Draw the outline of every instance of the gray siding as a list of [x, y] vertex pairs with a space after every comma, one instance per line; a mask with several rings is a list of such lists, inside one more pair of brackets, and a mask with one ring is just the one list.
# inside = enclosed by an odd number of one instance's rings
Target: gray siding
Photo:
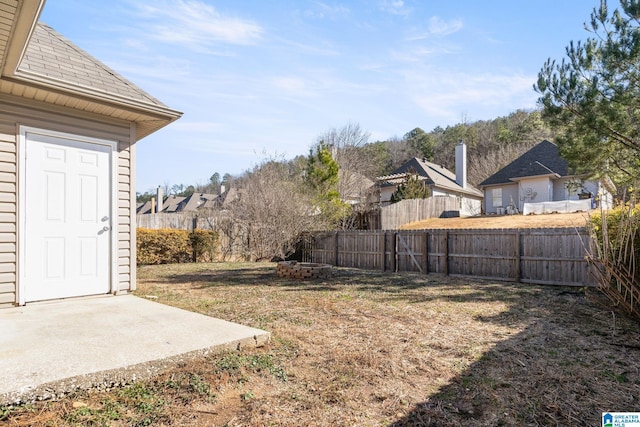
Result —
[[132, 179], [133, 173], [133, 137], [132, 124], [99, 116], [44, 104], [36, 101], [28, 101], [4, 95], [0, 105], [0, 307], [12, 305], [16, 302], [17, 222], [18, 207], [17, 202], [17, 146], [19, 126], [26, 126], [96, 138], [118, 141], [118, 153], [114, 159], [117, 163], [118, 183], [118, 197], [117, 201], [118, 215], [117, 225], [118, 241], [118, 290], [125, 291], [135, 288], [135, 273], [131, 274], [131, 266], [135, 266], [135, 250], [132, 250], [131, 240], [135, 238], [132, 217], [135, 212], [135, 187]]
[[495, 188], [502, 188], [502, 207], [506, 213], [507, 205], [508, 207], [513, 199], [514, 206], [520, 209], [519, 205], [518, 184], [514, 183], [515, 184], [510, 184], [490, 186], [484, 188], [484, 196], [485, 214], [495, 214], [497, 211], [497, 207], [494, 207], [492, 203], [492, 190]]

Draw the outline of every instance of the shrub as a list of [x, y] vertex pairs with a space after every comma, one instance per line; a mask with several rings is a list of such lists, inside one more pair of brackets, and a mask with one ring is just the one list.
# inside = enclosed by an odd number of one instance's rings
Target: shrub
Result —
[[185, 230], [163, 229], [158, 230], [142, 229], [137, 229], [137, 261], [139, 265], [191, 262], [193, 254], [189, 237], [189, 232]]
[[630, 203], [611, 210], [604, 214], [597, 214], [592, 217], [591, 228], [595, 246], [589, 255], [589, 261], [594, 264], [600, 290], [612, 301], [614, 305], [640, 320], [640, 210], [637, 205]]
[[213, 230], [203, 230], [197, 229], [189, 234], [189, 240], [192, 250], [194, 262], [210, 262], [214, 261], [217, 247], [218, 245], [218, 232]]
[[211, 262], [215, 260], [218, 243], [218, 232], [211, 230], [195, 230], [191, 232], [185, 230], [165, 229], [156, 230], [137, 228], [137, 264], [142, 265], [175, 263], [196, 262]]

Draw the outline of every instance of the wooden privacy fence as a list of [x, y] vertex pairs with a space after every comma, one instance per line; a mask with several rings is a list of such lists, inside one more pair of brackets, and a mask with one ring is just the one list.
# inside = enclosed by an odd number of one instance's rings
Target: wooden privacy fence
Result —
[[411, 271], [539, 284], [583, 286], [595, 286], [595, 281], [585, 257], [590, 243], [590, 237], [585, 229], [563, 228], [559, 229], [519, 229], [465, 230], [461, 229], [398, 231], [350, 231], [315, 234], [311, 244], [311, 260], [315, 263], [324, 263], [338, 266], [385, 271]]
[[460, 201], [457, 197], [441, 196], [437, 196], [424, 199], [411, 199], [405, 200], [385, 206], [381, 208], [381, 230], [394, 230], [398, 229], [405, 224], [430, 218], [439, 217], [455, 217], [460, 216]]
[[145, 214], [136, 216], [136, 227], [140, 228], [155, 229], [166, 229], [164, 228], [192, 231], [195, 229], [208, 230], [215, 230], [219, 232], [220, 257], [224, 260], [228, 260], [243, 259], [246, 252], [244, 246], [246, 239], [246, 233], [233, 224], [223, 212], [216, 215], [203, 215], [197, 216], [189, 212], [185, 213], [179, 212], [177, 213]]
[[213, 229], [218, 218], [211, 216], [197, 216], [192, 213], [180, 213], [171, 213], [145, 214], [136, 216], [136, 225], [138, 228], [157, 229], [166, 229], [164, 228], [192, 231], [195, 229]]

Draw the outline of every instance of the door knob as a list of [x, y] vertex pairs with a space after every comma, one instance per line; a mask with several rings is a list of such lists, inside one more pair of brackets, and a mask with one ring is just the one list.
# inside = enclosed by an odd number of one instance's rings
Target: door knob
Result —
[[102, 230], [104, 232], [106, 232], [110, 230], [110, 227], [106, 226], [104, 226]]
[[101, 218], [101, 221], [104, 222], [109, 220], [109, 217], [107, 216], [105, 216]]

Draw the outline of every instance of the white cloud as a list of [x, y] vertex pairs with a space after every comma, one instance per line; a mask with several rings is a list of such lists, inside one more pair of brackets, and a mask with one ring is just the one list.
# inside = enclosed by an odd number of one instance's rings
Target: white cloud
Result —
[[299, 95], [304, 95], [308, 93], [307, 87], [307, 83], [303, 79], [295, 77], [277, 77], [273, 79], [273, 84], [278, 88], [285, 91], [295, 93]]
[[406, 7], [403, 0], [385, 0], [380, 3], [380, 7], [383, 11], [394, 15], [407, 16], [411, 13], [411, 8]]
[[413, 102], [430, 117], [438, 117], [446, 121], [455, 121], [464, 112], [484, 111], [487, 117], [472, 117], [473, 120], [491, 118], [492, 114], [498, 115], [503, 106], [519, 105], [519, 108], [534, 108], [537, 98], [532, 89], [532, 83], [536, 77], [519, 74], [495, 74], [491, 73], [475, 74], [438, 72], [432, 71], [422, 75], [414, 74], [408, 77], [408, 84], [413, 90]]
[[314, 2], [314, 7], [307, 9], [303, 12], [305, 17], [320, 19], [328, 18], [331, 19], [336, 19], [350, 15], [350, 9], [345, 6], [338, 4], [332, 5], [322, 2]]
[[433, 37], [443, 37], [460, 31], [464, 26], [462, 19], [455, 19], [448, 21], [446, 21], [436, 16], [430, 18], [426, 29], [413, 30], [407, 38], [408, 41], [417, 41], [427, 39]]
[[453, 48], [432, 46], [433, 47], [419, 47], [404, 51], [390, 51], [390, 59], [403, 63], [415, 63], [419, 64], [424, 62], [424, 58], [433, 55], [454, 53]]
[[324, 47], [309, 45], [311, 44], [305, 44], [297, 41], [293, 41], [285, 39], [278, 40], [284, 45], [294, 48], [300, 53], [312, 55], [325, 56], [336, 56], [340, 54], [340, 52], [331, 46]]
[[436, 16], [430, 18], [428, 28], [430, 34], [432, 35], [443, 36], [452, 34], [459, 31], [463, 27], [463, 23], [461, 19], [456, 19], [448, 21], [445, 21], [438, 17]]
[[137, 1], [134, 5], [137, 9], [139, 17], [147, 22], [142, 24], [147, 37], [168, 43], [179, 44], [188, 48], [199, 49], [208, 48], [211, 44], [222, 43], [241, 45], [249, 45], [257, 43], [262, 37], [264, 31], [262, 27], [256, 23], [251, 21], [222, 15], [215, 8], [197, 0], [165, 0], [158, 2]]

